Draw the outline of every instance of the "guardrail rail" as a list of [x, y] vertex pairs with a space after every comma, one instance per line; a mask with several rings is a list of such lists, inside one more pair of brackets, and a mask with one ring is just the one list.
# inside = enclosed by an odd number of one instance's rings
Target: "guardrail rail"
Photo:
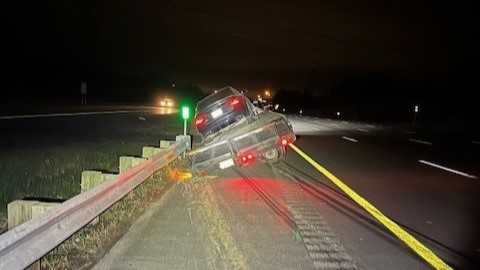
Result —
[[175, 143], [147, 160], [112, 179], [103, 183], [88, 191], [80, 194], [64, 202], [44, 215], [26, 222], [0, 235], [0, 269], [24, 269], [40, 259], [75, 233], [84, 227], [160, 169], [174, 160], [191, 147], [190, 136], [178, 136]]

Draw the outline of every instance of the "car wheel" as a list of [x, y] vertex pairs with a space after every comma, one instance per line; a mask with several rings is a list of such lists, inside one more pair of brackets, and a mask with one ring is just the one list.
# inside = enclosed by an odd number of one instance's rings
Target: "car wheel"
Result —
[[269, 150], [264, 154], [264, 155], [267, 162], [272, 164], [277, 163], [282, 155], [281, 150], [277, 148], [273, 148]]

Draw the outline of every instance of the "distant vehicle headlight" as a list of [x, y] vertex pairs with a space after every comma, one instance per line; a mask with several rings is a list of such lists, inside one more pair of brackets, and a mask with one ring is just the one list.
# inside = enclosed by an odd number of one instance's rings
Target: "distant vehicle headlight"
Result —
[[175, 102], [172, 99], [168, 98], [164, 98], [160, 100], [159, 105], [163, 107], [173, 107], [175, 106]]

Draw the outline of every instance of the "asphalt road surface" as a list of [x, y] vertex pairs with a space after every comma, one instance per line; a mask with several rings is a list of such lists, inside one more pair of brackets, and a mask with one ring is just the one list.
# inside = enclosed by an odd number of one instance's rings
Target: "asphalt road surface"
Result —
[[[176, 185], [169, 196], [150, 209], [110, 251], [95, 269], [232, 269], [430, 269], [429, 265], [380, 225], [296, 154], [290, 151], [286, 161], [273, 165], [257, 165], [250, 168], [216, 171], [205, 177], [198, 177], [189, 182]], [[456, 269], [478, 269], [479, 247], [479, 171], [478, 146], [469, 141], [458, 142], [448, 141], [448, 137], [441, 138], [427, 137], [427, 133], [420, 137], [408, 130], [337, 121], [292, 117], [294, 128], [299, 136], [297, 145], [394, 220]]]
[[[425, 132], [419, 133], [412, 129], [400, 129], [366, 125], [360, 128], [354, 123], [310, 119], [294, 118], [300, 133], [309, 134], [300, 136], [296, 144], [320, 163], [391, 218], [409, 229], [417, 238], [435, 251], [449, 263], [460, 268], [478, 268], [480, 253], [480, 178], [480, 148], [475, 142], [475, 137], [465, 135], [459, 136], [452, 129], [453, 136]], [[364, 258], [368, 266], [374, 266], [395, 258], [400, 260], [401, 256], [379, 256], [385, 249], [376, 249], [383, 245], [371, 244], [367, 254], [360, 254], [359, 258]], [[344, 231], [338, 234], [342, 237], [348, 237], [346, 243], [354, 243], [354, 251], [365, 252], [366, 244], [360, 245], [354, 238], [362, 236], [358, 226], [345, 227], [342, 223], [337, 223], [334, 227]], [[328, 180], [316, 172], [297, 155], [290, 153], [287, 162], [322, 183], [330, 184]], [[309, 123], [326, 129], [308, 133], [305, 127]], [[399, 261], [396, 265], [401, 266], [408, 262]], [[393, 265], [385, 268], [393, 269]], [[334, 131], [328, 130], [332, 126]]]

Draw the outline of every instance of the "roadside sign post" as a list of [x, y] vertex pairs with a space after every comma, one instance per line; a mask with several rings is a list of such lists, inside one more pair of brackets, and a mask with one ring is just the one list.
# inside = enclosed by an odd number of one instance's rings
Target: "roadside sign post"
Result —
[[419, 105], [414, 105], [414, 114], [412, 124], [414, 127], [416, 122], [418, 111], [419, 113]]
[[188, 106], [183, 106], [182, 109], [182, 117], [184, 121], [184, 134], [182, 135], [186, 136], [188, 134], [186, 133], [187, 127], [187, 121], [190, 117], [190, 110]]

